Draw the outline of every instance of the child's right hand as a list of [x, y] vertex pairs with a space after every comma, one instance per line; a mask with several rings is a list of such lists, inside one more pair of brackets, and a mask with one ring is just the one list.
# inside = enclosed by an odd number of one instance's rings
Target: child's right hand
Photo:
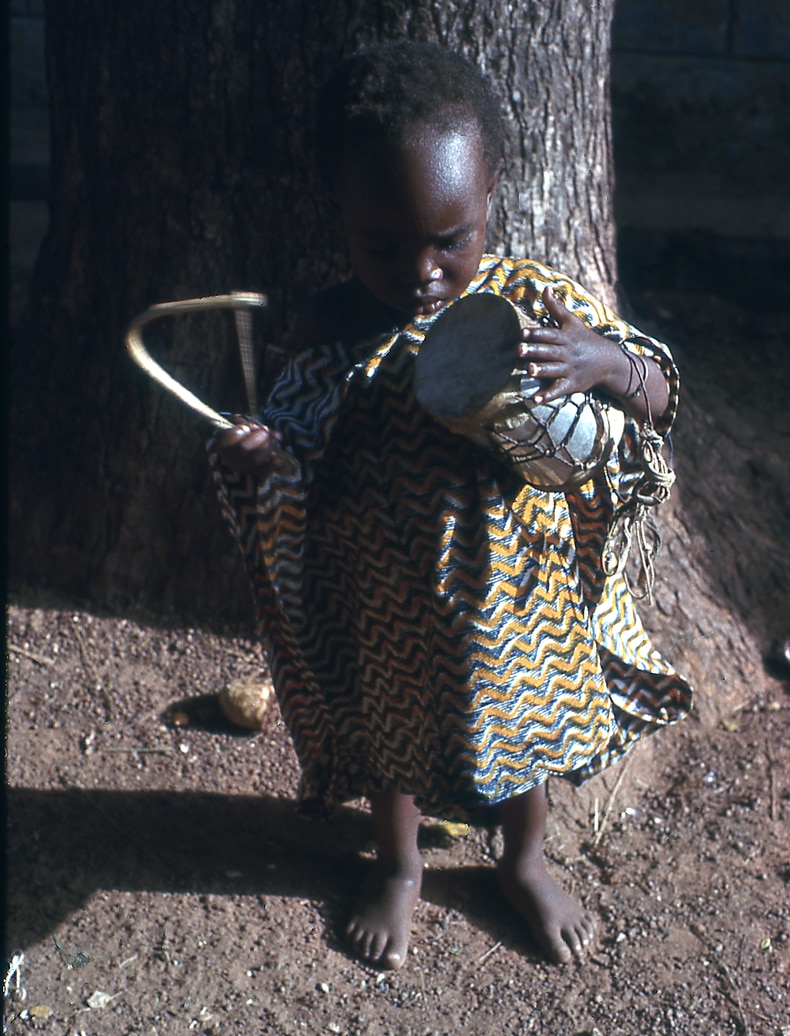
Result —
[[278, 451], [282, 439], [279, 433], [249, 418], [238, 415], [233, 415], [234, 426], [217, 434], [213, 444], [223, 463], [239, 473], [263, 476], [281, 468], [282, 464]]

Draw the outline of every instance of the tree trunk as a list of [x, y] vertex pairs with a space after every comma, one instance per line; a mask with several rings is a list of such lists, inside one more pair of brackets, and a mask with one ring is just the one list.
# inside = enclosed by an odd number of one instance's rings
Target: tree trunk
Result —
[[[608, 36], [613, 0], [602, 3], [484, 0], [473, 5], [410, 0], [333, 0], [306, 10], [291, 0], [274, 8], [247, 0], [202, 0], [110, 6], [94, 0], [57, 0], [46, 5], [52, 136], [51, 227], [39, 257], [30, 306], [15, 344], [10, 554], [13, 574], [115, 606], [131, 601], [200, 613], [249, 614], [248, 592], [214, 501], [203, 454], [209, 429], [133, 367], [123, 348], [124, 329], [135, 314], [154, 302], [244, 289], [267, 292], [271, 307], [257, 327], [257, 342], [270, 342], [263, 365], [265, 381], [281, 361], [288, 329], [307, 294], [345, 272], [342, 246], [332, 233], [310, 165], [312, 109], [317, 90], [336, 61], [365, 42], [397, 38], [432, 39], [466, 52], [499, 84], [511, 129], [507, 171], [492, 224], [491, 248], [542, 258], [611, 298], [614, 274], [608, 99]], [[228, 316], [153, 324], [146, 342], [176, 376], [220, 410], [244, 407]]]

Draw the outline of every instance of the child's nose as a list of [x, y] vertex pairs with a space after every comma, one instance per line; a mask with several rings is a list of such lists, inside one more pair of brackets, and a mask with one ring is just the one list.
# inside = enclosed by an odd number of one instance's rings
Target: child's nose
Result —
[[404, 283], [421, 286], [442, 278], [442, 271], [433, 249], [425, 249], [410, 256], [404, 265], [401, 276]]

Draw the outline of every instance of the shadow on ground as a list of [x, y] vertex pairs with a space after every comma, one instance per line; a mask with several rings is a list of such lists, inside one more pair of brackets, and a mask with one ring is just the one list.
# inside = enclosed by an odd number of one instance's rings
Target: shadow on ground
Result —
[[[204, 895], [276, 896], [321, 901], [332, 939], [344, 922], [346, 907], [360, 887], [371, 864], [360, 856], [370, 845], [372, 835], [368, 814], [342, 807], [331, 822], [301, 817], [294, 801], [276, 797], [154, 791], [137, 792], [70, 788], [62, 791], [12, 787], [7, 795], [9, 876], [6, 937], [9, 948], [23, 949], [49, 936], [68, 917], [83, 908], [96, 890]], [[426, 870], [422, 899], [447, 909], [461, 909], [472, 923], [506, 944], [524, 949], [525, 932], [501, 901], [493, 867], [465, 866]], [[420, 832], [423, 845], [442, 841], [430, 827]]]

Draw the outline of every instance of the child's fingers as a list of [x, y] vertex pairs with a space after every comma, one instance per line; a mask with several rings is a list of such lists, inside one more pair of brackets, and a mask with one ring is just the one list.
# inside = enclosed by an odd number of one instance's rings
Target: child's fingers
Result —
[[560, 323], [567, 317], [572, 315], [568, 309], [562, 303], [552, 288], [547, 286], [542, 293], [542, 300], [548, 311], [551, 316]]
[[215, 448], [224, 452], [231, 452], [239, 456], [247, 455], [259, 452], [263, 453], [271, 450], [281, 443], [281, 436], [277, 432], [258, 424], [251, 424], [244, 422], [223, 431], [214, 440]]
[[229, 448], [238, 443], [239, 439], [248, 433], [249, 429], [241, 425], [235, 425], [233, 428], [225, 429], [215, 434], [212, 441], [214, 448], [221, 450]]
[[534, 328], [526, 328], [522, 333], [522, 342], [533, 344], [543, 343], [548, 344], [560, 344], [559, 336], [563, 333], [559, 328], [549, 327], [538, 327]]
[[282, 466], [281, 456], [278, 451], [278, 437], [268, 429], [259, 426], [252, 429], [245, 429], [235, 439], [231, 438], [236, 429], [230, 429], [223, 433], [224, 443], [217, 441], [215, 447], [220, 455], [224, 464], [243, 474], [262, 475], [272, 470], [280, 470]]
[[565, 345], [569, 340], [568, 335], [584, 326], [579, 319], [567, 310], [559, 326], [542, 326], [523, 329], [520, 339], [525, 342], [555, 345]]
[[[529, 339], [522, 341], [518, 347], [518, 355], [523, 358], [549, 361], [559, 356], [564, 343], [554, 339], [561, 333], [556, 329], [545, 328], [547, 329], [535, 329], [529, 332]], [[545, 331], [547, 337], [533, 340], [532, 334], [540, 331]]]
[[552, 290], [547, 286], [541, 296], [550, 316], [554, 322], [554, 326], [542, 326], [524, 329], [522, 333], [522, 340], [532, 342], [543, 342], [561, 344], [563, 340], [562, 336], [565, 331], [571, 329], [573, 325], [583, 326], [577, 317], [569, 310], [563, 304]]
[[253, 431], [253, 426], [248, 423], [237, 423], [231, 428], [226, 429], [217, 434], [214, 441], [216, 447], [220, 449], [225, 449], [240, 445]]
[[231, 416], [230, 418], [234, 425], [261, 428], [265, 427], [258, 419], [247, 415], [236, 413]]
[[273, 432], [268, 429], [261, 426], [240, 426], [245, 429], [243, 434], [239, 437], [237, 441], [240, 448], [249, 452], [257, 450], [266, 447], [273, 447], [277, 443], [277, 438]]
[[548, 385], [543, 387], [531, 397], [535, 404], [547, 403], [566, 396], [570, 394], [573, 390], [572, 384], [568, 378], [562, 377], [551, 381]]
[[531, 360], [526, 366], [526, 373], [532, 378], [536, 378], [548, 380], [555, 380], [561, 378], [567, 378], [569, 372], [567, 364], [559, 362], [544, 362], [538, 363]]

